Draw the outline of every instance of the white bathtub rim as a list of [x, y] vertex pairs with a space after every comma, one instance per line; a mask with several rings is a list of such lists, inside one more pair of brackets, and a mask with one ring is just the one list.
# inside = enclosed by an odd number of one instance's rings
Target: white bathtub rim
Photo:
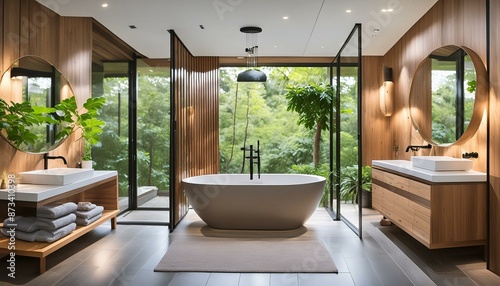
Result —
[[[253, 186], [257, 185], [274, 186], [282, 186], [305, 185], [319, 183], [326, 181], [326, 178], [321, 176], [309, 174], [287, 174], [283, 173], [269, 174], [261, 174], [261, 179], [258, 179], [258, 175], [254, 174], [254, 179], [250, 180], [249, 174], [209, 174], [189, 177], [182, 180], [181, 182], [196, 185], [204, 185], [217, 186], [224, 185]], [[277, 183], [270, 183], [261, 181], [266, 178], [275, 178], [279, 176], [286, 177], [299, 177], [309, 179], [303, 181], [291, 183], [291, 182], [284, 180]], [[215, 178], [216, 180], [212, 182], [202, 181], [197, 181], [204, 178]], [[232, 182], [228, 179], [232, 178], [236, 178], [236, 177], [244, 179], [243, 181], [234, 181]]]

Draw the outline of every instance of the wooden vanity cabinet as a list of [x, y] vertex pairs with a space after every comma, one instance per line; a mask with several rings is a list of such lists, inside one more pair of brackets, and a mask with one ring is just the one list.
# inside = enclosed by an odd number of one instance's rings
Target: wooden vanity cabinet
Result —
[[[80, 237], [106, 222], [111, 221], [111, 229], [116, 229], [116, 217], [119, 212], [118, 201], [118, 178], [115, 171], [99, 171], [104, 174], [103, 179], [94, 180], [94, 182], [73, 188], [66, 192], [46, 199], [38, 202], [25, 201], [15, 200], [15, 209], [16, 215], [23, 216], [35, 216], [37, 207], [56, 202], [73, 202], [88, 201], [104, 207], [101, 218], [89, 225], [85, 226], [79, 226], [70, 234], [62, 238], [51, 243], [43, 242], [31, 242], [19, 240], [15, 240], [15, 248], [14, 250], [9, 247], [9, 238], [0, 234], [0, 258], [2, 254], [9, 255], [13, 253], [17, 256], [22, 256], [35, 257], [39, 259], [40, 265], [39, 269], [40, 274], [45, 272], [46, 268], [46, 257]], [[3, 220], [8, 217], [8, 200], [0, 200], [0, 215], [1, 223], [3, 226]], [[18, 267], [23, 267], [19, 264]]]
[[435, 183], [429, 182], [389, 170], [381, 169], [374, 167], [372, 174], [372, 206], [392, 222], [430, 249], [482, 245], [486, 245], [486, 182]]

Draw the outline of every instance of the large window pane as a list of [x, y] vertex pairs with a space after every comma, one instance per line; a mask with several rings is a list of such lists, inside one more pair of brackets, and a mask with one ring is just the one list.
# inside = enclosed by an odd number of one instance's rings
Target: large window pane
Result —
[[[311, 83], [321, 85], [329, 83], [329, 67], [264, 67], [260, 69], [267, 74], [267, 83], [236, 82], [236, 76], [247, 68], [220, 68], [220, 104], [219, 125], [220, 147], [220, 173], [249, 173], [249, 162], [244, 161], [242, 147], [257, 146], [257, 141], [260, 141], [261, 167], [261, 173], [313, 173], [329, 178], [329, 135], [327, 131], [322, 132], [320, 143], [320, 156], [318, 168], [313, 167], [313, 150], [315, 131], [305, 128], [302, 124], [298, 124], [299, 118], [298, 113], [287, 109], [286, 86], [306, 86]], [[327, 206], [329, 202], [329, 192], [327, 187], [321, 205]]]
[[169, 208], [168, 193], [170, 181], [169, 174], [170, 164], [169, 157], [170, 147], [169, 143], [170, 131], [169, 121], [170, 115], [170, 74], [168, 62], [163, 60], [137, 60], [138, 81], [137, 114], [137, 181], [138, 185], [137, 198], [137, 203], [138, 207], [158, 208]]
[[94, 168], [98, 170], [114, 170], [118, 171], [119, 190], [119, 207], [121, 211], [129, 208], [129, 202], [128, 198], [129, 194], [128, 171], [129, 166], [128, 153], [129, 147], [128, 125], [129, 92], [128, 63], [124, 62], [116, 63], [104, 63], [100, 66], [95, 64], [93, 67], [93, 84], [92, 97], [106, 97], [106, 103], [103, 107], [98, 118], [106, 122], [101, 135], [101, 146], [93, 147], [92, 152], [94, 162]]

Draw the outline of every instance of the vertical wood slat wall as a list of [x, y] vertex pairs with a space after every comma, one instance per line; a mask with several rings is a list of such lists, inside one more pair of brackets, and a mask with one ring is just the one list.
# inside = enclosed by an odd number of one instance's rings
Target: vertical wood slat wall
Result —
[[499, 276], [500, 274], [500, 147], [500, 71], [498, 68], [500, 64], [500, 1], [492, 0], [490, 4], [490, 67], [490, 83], [489, 120], [490, 124], [489, 129], [489, 158], [490, 156], [489, 167], [490, 193], [489, 192], [490, 210], [490, 220], [489, 255], [488, 268]]
[[379, 107], [379, 95], [383, 80], [383, 56], [362, 56], [362, 115], [362, 126], [363, 130], [362, 135], [362, 164], [371, 166], [372, 160], [390, 158], [392, 153], [392, 149], [387, 148], [385, 140], [391, 137], [391, 118], [383, 115]]
[[[490, 74], [489, 82], [490, 86], [488, 116], [484, 116], [483, 120], [475, 136], [463, 144], [446, 148], [435, 148], [435, 155], [447, 155], [459, 158], [462, 152], [478, 151], [480, 157], [475, 160], [473, 170], [486, 171], [488, 160], [489, 182], [489, 214], [488, 269], [500, 276], [500, 154], [498, 147], [500, 143], [500, 74], [497, 68], [500, 64], [500, 1], [490, 0], [490, 32], [488, 36], [486, 26], [487, 18], [486, 0], [479, 1], [471, 0], [439, 0], [393, 47], [384, 57], [384, 64], [393, 68], [395, 85], [395, 108], [396, 112], [391, 118], [391, 128], [392, 136], [384, 139], [383, 146], [390, 149], [394, 144], [404, 148], [411, 143], [420, 143], [421, 137], [414, 131], [408, 111], [408, 105], [410, 85], [413, 76], [419, 64], [430, 52], [439, 47], [451, 44], [468, 47], [479, 55]], [[410, 154], [399, 151], [384, 159], [408, 159]], [[491, 40], [489, 69], [487, 65], [487, 36]], [[426, 153], [421, 151], [420, 156]], [[487, 123], [489, 117], [489, 128]]]
[[208, 174], [215, 174], [219, 172], [219, 141], [218, 137], [219, 123], [218, 113], [219, 65], [218, 57], [194, 57], [177, 36], [174, 31], [170, 31], [172, 44], [171, 57], [171, 77], [174, 88], [173, 92], [176, 126], [175, 139], [175, 157], [170, 159], [175, 161], [175, 177], [170, 180], [174, 182], [173, 197], [173, 219], [170, 223], [175, 227], [187, 212], [189, 207], [189, 203], [183, 191], [182, 179], [193, 176]]
[[[412, 124], [408, 106], [412, 79], [419, 64], [434, 50], [442, 46], [449, 45], [464, 46], [474, 51], [481, 59], [485, 67], [487, 62], [486, 47], [487, 34], [486, 27], [486, 0], [477, 1], [471, 0], [439, 0], [384, 56], [384, 65], [393, 68], [393, 75], [395, 87], [395, 112], [391, 117], [391, 136], [385, 138], [382, 146], [391, 150], [391, 157], [382, 159], [410, 159], [411, 152], [405, 152], [405, 147], [411, 144], [418, 145], [426, 143], [416, 131]], [[479, 153], [479, 158], [474, 161], [473, 170], [486, 172], [486, 160], [488, 153], [486, 141], [487, 135], [487, 117], [484, 113], [481, 124], [473, 137], [466, 142], [448, 147], [434, 147], [430, 150], [420, 150], [418, 155], [445, 155], [460, 158], [462, 153], [475, 151]], [[399, 151], [392, 151], [394, 145], [399, 146]]]
[[[77, 100], [81, 105], [91, 93], [91, 58], [92, 54], [91, 27], [91, 18], [72, 18], [62, 17], [33, 0], [10, 1], [0, 0], [2, 16], [0, 26], [1, 36], [1, 73], [5, 72], [14, 61], [23, 56], [32, 55], [42, 57], [58, 69], [68, 80], [73, 87]], [[23, 171], [43, 168], [42, 155], [35, 155], [17, 151], [4, 140], [0, 138], [0, 171], [5, 170], [9, 173], [17, 173]], [[77, 137], [75, 133], [69, 138], [57, 149], [52, 154], [65, 156], [68, 161], [68, 167], [75, 167], [81, 156], [81, 148], [73, 146], [80, 143], [74, 141]], [[50, 167], [62, 166], [62, 162], [56, 161], [50, 162]]]

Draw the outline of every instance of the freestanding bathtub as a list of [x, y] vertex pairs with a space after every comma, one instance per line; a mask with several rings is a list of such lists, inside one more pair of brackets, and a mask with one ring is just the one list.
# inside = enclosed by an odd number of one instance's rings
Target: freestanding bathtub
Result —
[[191, 205], [200, 218], [210, 227], [218, 229], [275, 230], [289, 230], [301, 227], [317, 208], [322, 196], [326, 179], [321, 176], [297, 174], [262, 174], [260, 179], [249, 180], [249, 174], [216, 174], [214, 175], [205, 175], [187, 178], [183, 180], [183, 187]]

